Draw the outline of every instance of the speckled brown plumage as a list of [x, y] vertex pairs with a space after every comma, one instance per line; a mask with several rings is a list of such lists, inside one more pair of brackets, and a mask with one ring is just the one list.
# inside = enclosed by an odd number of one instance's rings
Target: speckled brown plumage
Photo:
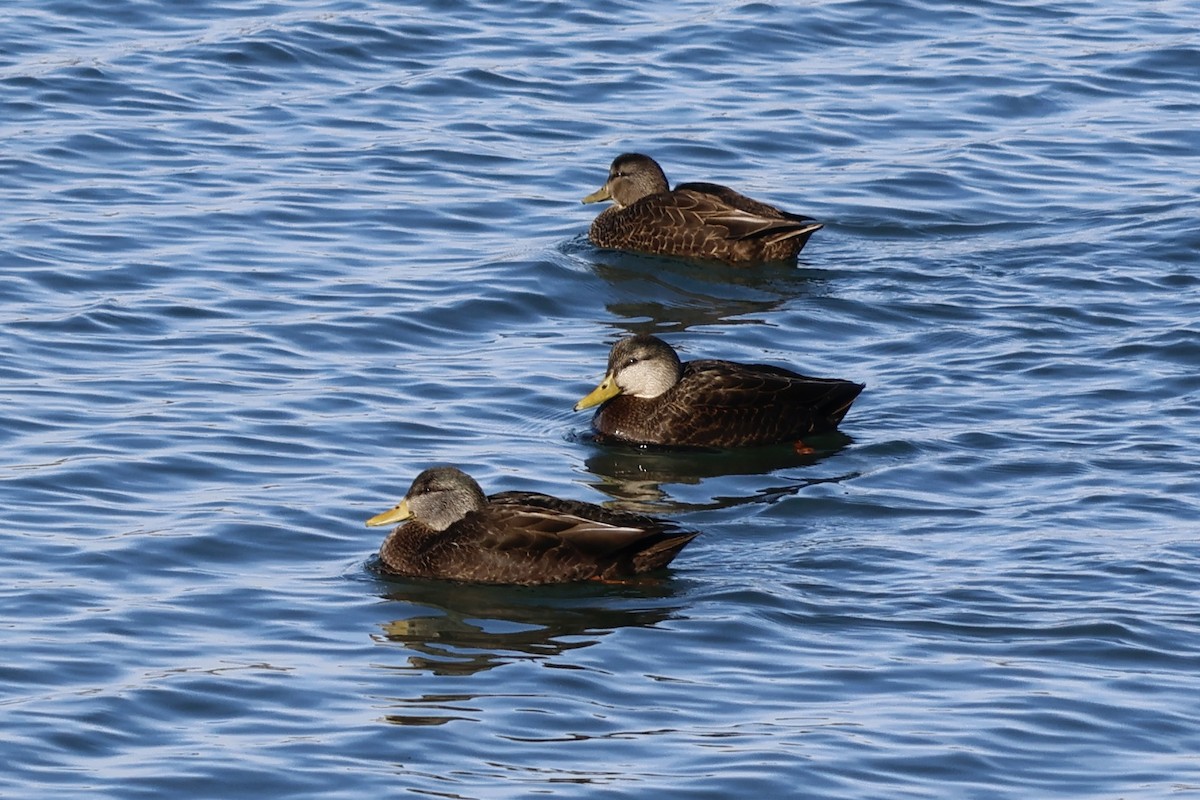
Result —
[[577, 405], [577, 410], [604, 401], [593, 419], [593, 426], [602, 438], [642, 444], [701, 447], [737, 447], [799, 442], [805, 436], [835, 430], [864, 386], [850, 381], [809, 377], [779, 367], [700, 359], [682, 364], [669, 344], [653, 336], [635, 336], [616, 342], [610, 354], [608, 372], [600, 386]]
[[670, 256], [718, 260], [741, 265], [794, 259], [821, 224], [807, 217], [792, 214], [743, 195], [727, 187], [707, 182], [680, 183], [672, 192], [660, 166], [646, 155], [624, 154], [614, 160], [603, 188], [584, 199], [584, 203], [611, 199], [614, 205], [600, 213], [589, 228], [589, 240], [601, 247]]
[[379, 550], [382, 571], [400, 576], [505, 584], [541, 584], [588, 580], [619, 580], [663, 568], [697, 535], [667, 521], [531, 492], [504, 492], [485, 497], [475, 481], [455, 467], [437, 467], [420, 474], [399, 506], [372, 519], [368, 524], [386, 524], [397, 519], [410, 519], [389, 534]]

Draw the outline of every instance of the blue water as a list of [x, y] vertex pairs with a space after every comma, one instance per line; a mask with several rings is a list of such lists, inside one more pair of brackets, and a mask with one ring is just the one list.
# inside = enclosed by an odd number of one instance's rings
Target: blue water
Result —
[[[1195, 2], [670, 2], [109, 2], [11, 0], [0, 28], [0, 597], [0, 796], [16, 798], [517, 797], [1144, 798], [1200, 795], [1200, 58]], [[660, 513], [704, 532], [663, 576], [625, 586], [515, 588], [384, 582], [365, 568], [383, 536], [362, 521], [394, 503], [423, 467], [458, 463], [490, 490], [531, 489]], [[610, 343], [627, 331], [657, 331], [688, 356], [764, 361], [868, 384], [841, 428], [811, 457], [775, 452], [676, 455], [597, 446], [571, 405], [600, 379]], [[795, 265], [736, 270], [623, 255], [591, 248], [584, 235], [597, 207], [579, 204], [624, 150], [653, 154], [673, 180], [717, 180], [825, 223]]]

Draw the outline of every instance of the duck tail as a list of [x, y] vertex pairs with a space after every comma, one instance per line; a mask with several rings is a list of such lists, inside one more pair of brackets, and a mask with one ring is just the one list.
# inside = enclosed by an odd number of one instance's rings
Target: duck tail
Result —
[[801, 247], [815, 231], [824, 227], [822, 223], [814, 222], [810, 220], [802, 222], [791, 222], [772, 227], [763, 238], [769, 245], [801, 237]]
[[825, 413], [831, 425], [835, 427], [841, 422], [858, 396], [865, 389], [865, 384], [844, 381], [837, 384], [828, 394], [825, 401]]
[[686, 545], [699, 534], [695, 532], [668, 533], [664, 538], [656, 540], [644, 549], [634, 554], [633, 559], [634, 570], [637, 574], [653, 571], [666, 567]]

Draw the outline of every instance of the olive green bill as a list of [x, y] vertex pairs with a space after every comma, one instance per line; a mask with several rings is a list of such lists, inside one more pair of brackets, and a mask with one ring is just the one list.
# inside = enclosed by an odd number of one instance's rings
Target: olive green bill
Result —
[[607, 183], [599, 189], [583, 198], [581, 202], [587, 204], [599, 202], [611, 199], [611, 195]]

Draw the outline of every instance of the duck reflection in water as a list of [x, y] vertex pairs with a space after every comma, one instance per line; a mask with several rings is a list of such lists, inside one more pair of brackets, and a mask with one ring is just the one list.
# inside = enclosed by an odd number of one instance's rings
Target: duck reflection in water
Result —
[[764, 265], [747, 270], [722, 267], [699, 269], [695, 264], [657, 257], [616, 253], [588, 261], [595, 273], [610, 285], [612, 297], [604, 304], [613, 317], [622, 320], [654, 320], [647, 332], [680, 331], [699, 326], [731, 323], [744, 324], [759, 315], [766, 316], [799, 298], [824, 296], [829, 290], [829, 282], [818, 273], [797, 270], [795, 266]]
[[[612, 498], [618, 507], [649, 514], [673, 514], [729, 508], [743, 505], [774, 502], [784, 497], [799, 494], [805, 487], [825, 483], [837, 483], [855, 478], [857, 473], [818, 477], [792, 477], [781, 472], [812, 467], [847, 447], [854, 440], [839, 430], [806, 439], [811, 450], [799, 453], [790, 445], [733, 449], [681, 449], [620, 444], [602, 444], [593, 438], [594, 452], [585, 459], [585, 468], [598, 479], [590, 485]], [[758, 475], [770, 477], [768, 482], [743, 495], [722, 495], [700, 502], [682, 502], [665, 485], [699, 486], [709, 480]], [[721, 480], [722, 489], [730, 489], [731, 481]]]
[[671, 578], [645, 578], [619, 585], [571, 584], [532, 588], [413, 580], [396, 586], [383, 597], [407, 606], [408, 615], [383, 624], [381, 633], [372, 637], [379, 643], [399, 643], [411, 652], [405, 665], [390, 668], [442, 675], [469, 675], [521, 660], [554, 661], [569, 651], [592, 646], [617, 629], [633, 627], [650, 628], [677, 616], [682, 606], [677, 597], [680, 584]]

